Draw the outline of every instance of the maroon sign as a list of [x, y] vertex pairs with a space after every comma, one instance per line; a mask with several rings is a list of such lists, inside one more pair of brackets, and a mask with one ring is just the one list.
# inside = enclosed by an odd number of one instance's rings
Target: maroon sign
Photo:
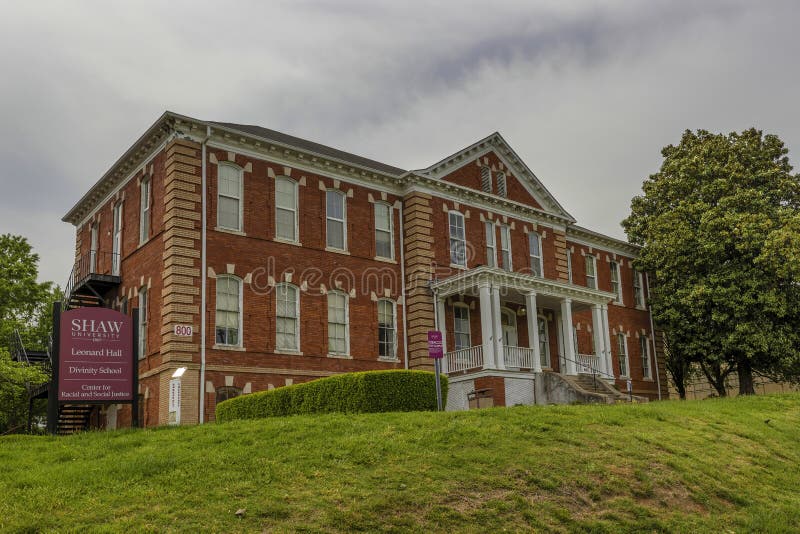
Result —
[[99, 401], [134, 401], [133, 382], [134, 363], [132, 322], [130, 317], [114, 310], [96, 307], [87, 307], [68, 311], [61, 314], [60, 327], [58, 401], [94, 402]]
[[427, 335], [429, 352], [429, 357], [433, 359], [439, 359], [443, 358], [442, 332], [438, 331], [428, 331]]

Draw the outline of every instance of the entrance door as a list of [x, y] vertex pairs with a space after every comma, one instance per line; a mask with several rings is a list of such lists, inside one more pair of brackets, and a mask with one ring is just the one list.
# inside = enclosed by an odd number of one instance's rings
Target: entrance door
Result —
[[542, 317], [538, 317], [539, 345], [541, 364], [542, 368], [550, 368], [550, 362], [549, 339], [548, 326], [546, 318]]
[[122, 240], [122, 202], [118, 202], [114, 207], [113, 212], [113, 230], [112, 253], [112, 275], [117, 276], [120, 274], [120, 260]]
[[505, 346], [518, 346], [516, 315], [513, 311], [505, 309], [501, 313], [502, 318], [503, 342]]

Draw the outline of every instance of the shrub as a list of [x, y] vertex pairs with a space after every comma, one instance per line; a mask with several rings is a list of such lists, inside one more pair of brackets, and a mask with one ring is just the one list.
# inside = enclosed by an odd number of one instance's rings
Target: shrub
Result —
[[[389, 370], [341, 374], [308, 382], [245, 395], [224, 401], [216, 406], [216, 421], [222, 422], [240, 419], [249, 419], [300, 414], [339, 412], [358, 413], [436, 410], [435, 375], [427, 371]], [[447, 396], [447, 377], [441, 375], [443, 403]]]

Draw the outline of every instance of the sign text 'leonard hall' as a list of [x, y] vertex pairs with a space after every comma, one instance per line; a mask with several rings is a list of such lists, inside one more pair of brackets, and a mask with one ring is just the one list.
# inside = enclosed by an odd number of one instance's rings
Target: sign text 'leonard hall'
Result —
[[133, 379], [134, 365], [132, 321], [130, 317], [114, 310], [103, 308], [89, 307], [75, 309], [62, 313], [60, 324], [58, 399], [62, 401], [133, 401]]

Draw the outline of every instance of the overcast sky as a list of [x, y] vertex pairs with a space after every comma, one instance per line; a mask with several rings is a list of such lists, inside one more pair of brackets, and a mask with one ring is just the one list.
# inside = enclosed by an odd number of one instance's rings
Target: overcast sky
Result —
[[754, 126], [782, 137], [797, 163], [800, 149], [800, 45], [796, 35], [800, 2], [643, 1], [639, 2], [442, 1], [429, 3], [361, 1], [143, 2], [24, 2], [0, 0], [0, 232], [26, 235], [41, 257], [40, 278], [64, 284], [72, 263], [75, 229], [60, 218], [165, 109], [203, 119], [262, 125], [409, 169], [424, 167], [498, 130], [580, 225], [617, 237], [625, 237], [620, 225], [644, 178], [658, 169], [661, 147], [678, 141], [684, 128], [729, 132]]

